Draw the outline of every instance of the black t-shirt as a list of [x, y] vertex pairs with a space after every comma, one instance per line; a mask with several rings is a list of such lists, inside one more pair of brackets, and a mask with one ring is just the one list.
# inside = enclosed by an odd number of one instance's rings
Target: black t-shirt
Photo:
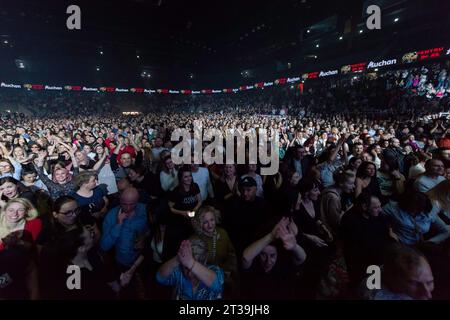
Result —
[[257, 233], [262, 230], [259, 228], [268, 222], [269, 218], [268, 208], [266, 203], [262, 198], [256, 197], [254, 201], [248, 202], [238, 197], [234, 197], [227, 201], [224, 218], [224, 227], [228, 233], [233, 244], [239, 254], [249, 245], [256, 240], [259, 235]]
[[365, 272], [368, 265], [380, 265], [382, 262], [383, 252], [387, 245], [394, 241], [389, 235], [389, 229], [388, 222], [382, 216], [365, 218], [355, 207], [344, 214], [341, 220], [339, 232], [339, 237], [343, 240], [344, 252], [349, 271], [354, 278], [359, 279], [366, 275]]
[[106, 268], [101, 258], [94, 249], [89, 252], [89, 261], [94, 269], [90, 270], [86, 268], [80, 268], [80, 289], [75, 289], [69, 290], [67, 287], [67, 278], [75, 273], [69, 274], [67, 272], [68, 265], [62, 265], [58, 271], [56, 279], [58, 279], [56, 285], [58, 289], [58, 299], [69, 300], [110, 300], [116, 298], [114, 293], [107, 283], [112, 281], [111, 274]]
[[197, 184], [194, 182], [192, 186], [188, 192], [183, 191], [181, 186], [179, 186], [172, 191], [169, 196], [169, 200], [174, 203], [174, 209], [185, 211], [192, 210], [197, 206], [198, 201], [197, 195], [200, 194], [200, 190]]
[[79, 167], [85, 170], [89, 170], [93, 168], [95, 166], [96, 162], [89, 158], [88, 160], [88, 164], [84, 165], [80, 165]]
[[256, 257], [251, 268], [242, 272], [242, 292], [245, 299], [264, 300], [281, 300], [292, 299], [295, 285], [294, 284], [295, 268], [292, 262], [287, 255], [282, 252], [278, 252], [279, 255], [276, 264], [271, 271], [266, 274], [260, 264], [259, 257]]
[[161, 187], [160, 180], [159, 176], [156, 175], [150, 172], [144, 175], [144, 179], [140, 182], [136, 181], [132, 184], [139, 190], [145, 194], [144, 196], [158, 197], [159, 198], [163, 195], [163, 191]]
[[22, 300], [29, 299], [26, 280], [31, 270], [31, 265], [29, 257], [17, 250], [6, 249], [1, 251], [0, 252], [0, 299], [13, 300]]
[[320, 217], [320, 206], [318, 202], [314, 202], [315, 217], [311, 217], [311, 216], [305, 208], [302, 202], [299, 210], [294, 211], [292, 216], [295, 223], [300, 229], [303, 233], [315, 235], [321, 237], [322, 235], [318, 226], [317, 223]]

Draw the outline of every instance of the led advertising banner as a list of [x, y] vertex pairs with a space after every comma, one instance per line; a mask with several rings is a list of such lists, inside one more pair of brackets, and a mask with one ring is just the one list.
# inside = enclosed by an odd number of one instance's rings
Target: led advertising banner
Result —
[[397, 65], [401, 63], [406, 64], [414, 62], [437, 58], [450, 56], [450, 48], [444, 47], [436, 47], [418, 51], [407, 52], [400, 58], [373, 59], [368, 62], [363, 62], [345, 65], [335, 69], [317, 71], [304, 73], [300, 76], [279, 78], [273, 81], [267, 82], [258, 82], [251, 85], [244, 85], [237, 88], [192, 90], [158, 89], [134, 88], [120, 88], [104, 86], [98, 88], [76, 85], [67, 85], [61, 86], [34, 84], [15, 84], [10, 81], [4, 81], [0, 82], [0, 89], [23, 89], [30, 90], [67, 91], [77, 91], [107, 93], [117, 93], [150, 94], [156, 93], [165, 94], [205, 94], [234, 93], [254, 89], [260, 89], [275, 85], [284, 85], [294, 83], [303, 80], [314, 79], [332, 76], [340, 74], [348, 74], [362, 72], [366, 71], [370, 72], [374, 69], [388, 66]]

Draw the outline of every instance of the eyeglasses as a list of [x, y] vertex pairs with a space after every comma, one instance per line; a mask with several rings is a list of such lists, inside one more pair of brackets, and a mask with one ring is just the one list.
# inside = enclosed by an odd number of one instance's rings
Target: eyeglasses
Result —
[[71, 216], [78, 215], [81, 211], [80, 207], [79, 209], [78, 207], [77, 209], [65, 212], [60, 212], [58, 213], [65, 216], [69, 216], [69, 215]]

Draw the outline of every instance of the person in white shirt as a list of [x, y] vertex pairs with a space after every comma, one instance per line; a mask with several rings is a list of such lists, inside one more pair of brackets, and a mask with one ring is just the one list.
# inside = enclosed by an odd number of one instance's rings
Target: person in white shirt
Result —
[[208, 169], [201, 167], [197, 164], [192, 163], [191, 166], [192, 172], [192, 176], [194, 181], [199, 187], [202, 199], [202, 201], [205, 201], [208, 197], [209, 196], [210, 198], [214, 198], [214, 193]]
[[170, 156], [167, 156], [167, 157], [163, 159], [163, 167], [160, 173], [160, 178], [161, 186], [164, 191], [172, 191], [178, 184], [179, 183], [177, 175], [178, 173], [172, 160]]
[[151, 150], [153, 157], [157, 161], [159, 161], [161, 152], [165, 150], [167, 150], [167, 148], [164, 148], [163, 145], [163, 141], [161, 138], [157, 137], [155, 140], [155, 145]]
[[427, 192], [441, 182], [445, 180], [444, 173], [445, 175], [445, 169], [444, 165], [442, 161], [437, 159], [429, 159], [425, 164], [426, 172], [422, 175], [414, 182], [414, 186], [417, 191], [422, 192]]

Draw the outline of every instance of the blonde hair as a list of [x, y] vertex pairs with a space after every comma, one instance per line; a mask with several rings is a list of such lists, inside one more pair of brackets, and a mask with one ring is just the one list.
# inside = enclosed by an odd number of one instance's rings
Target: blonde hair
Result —
[[12, 199], [8, 201], [6, 205], [3, 209], [0, 216], [0, 239], [5, 237], [6, 236], [10, 233], [10, 230], [7, 225], [6, 220], [6, 215], [5, 213], [8, 207], [15, 203], [18, 203], [24, 206], [26, 210], [26, 213], [24, 219], [27, 221], [32, 220], [38, 217], [38, 212], [31, 202], [29, 200], [22, 198], [15, 198], [17, 199]]
[[195, 231], [198, 235], [203, 235], [202, 224], [202, 219], [205, 214], [209, 212], [213, 214], [215, 219], [216, 224], [220, 223], [221, 215], [220, 216], [220, 211], [215, 208], [212, 206], [202, 206], [195, 215], [192, 221], [192, 224]]
[[91, 177], [96, 177], [94, 178], [98, 179], [98, 175], [96, 171], [92, 171], [89, 170], [81, 172], [75, 177], [74, 181], [75, 180], [74, 182], [78, 190], [83, 184], [89, 183], [88, 182], [90, 181]]
[[426, 193], [430, 200], [438, 202], [438, 203], [443, 210], [450, 210], [450, 180], [445, 180], [440, 183], [431, 189]]
[[26, 159], [27, 157], [28, 156], [26, 151], [23, 147], [19, 146], [15, 146], [13, 149], [13, 156], [17, 161], [15, 154], [16, 149], [21, 149], [23, 153], [23, 155]]

